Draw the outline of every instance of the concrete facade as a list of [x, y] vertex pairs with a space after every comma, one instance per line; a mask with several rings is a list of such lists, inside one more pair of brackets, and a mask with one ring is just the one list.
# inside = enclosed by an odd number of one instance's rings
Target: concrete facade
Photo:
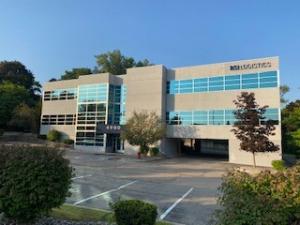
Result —
[[[279, 57], [274, 57], [239, 61], [198, 66], [168, 69], [161, 65], [127, 69], [127, 73], [123, 75], [97, 74], [81, 76], [77, 79], [64, 81], [49, 82], [44, 85], [44, 93], [52, 92], [57, 89], [61, 90], [71, 88], [77, 90], [75, 99], [49, 100], [43, 100], [41, 134], [47, 134], [52, 128], [64, 133], [66, 137], [73, 139], [77, 143], [80, 114], [78, 110], [80, 104], [95, 104], [81, 101], [79, 89], [81, 85], [107, 84], [107, 99], [95, 102], [106, 104], [106, 118], [104, 124], [111, 124], [109, 117], [114, 114], [109, 112], [111, 106], [110, 93], [111, 85], [121, 90], [121, 98], [120, 103], [114, 103], [114, 107], [120, 107], [120, 117], [129, 118], [134, 111], [153, 111], [160, 116], [167, 125], [166, 137], [160, 141], [160, 151], [164, 154], [172, 156], [180, 154], [181, 150], [182, 140], [186, 139], [197, 140], [228, 140], [228, 148], [229, 162], [241, 164], [252, 164], [252, 154], [239, 150], [239, 143], [231, 131], [232, 125], [226, 123], [226, 110], [235, 108], [233, 102], [242, 91], [253, 92], [259, 105], [267, 105], [274, 110], [278, 108], [278, 125], [276, 125], [276, 135], [271, 137], [272, 141], [281, 147], [280, 105], [279, 78]], [[53, 124], [56, 122], [43, 122], [45, 116], [54, 115], [73, 114], [76, 118], [73, 124], [65, 125]], [[272, 160], [281, 159], [281, 150], [274, 153], [263, 153], [257, 154], [257, 165], [264, 166], [270, 166]], [[76, 146], [77, 148], [98, 151], [105, 151], [109, 140], [113, 135], [104, 134], [102, 146]], [[174, 124], [167, 115], [177, 111], [183, 115], [180, 124]], [[197, 112], [208, 114], [207, 124], [199, 124], [195, 122]], [[220, 109], [224, 111], [224, 116], [218, 121], [212, 121], [210, 115], [214, 113], [220, 113]], [[200, 83], [198, 92], [195, 85], [199, 82], [207, 82], [208, 88], [205, 92]], [[98, 125], [97, 118], [93, 125], [86, 121], [85, 128], [90, 130]], [[175, 85], [175, 93], [172, 93], [172, 85]], [[113, 124], [118, 125], [119, 123], [117, 119]], [[189, 115], [193, 115], [193, 119], [189, 119]], [[129, 150], [132, 146], [125, 145]], [[239, 85], [235, 79], [240, 79]], [[178, 84], [182, 90], [177, 90]], [[122, 92], [125, 86], [127, 92]], [[122, 104], [126, 108], [122, 111]], [[86, 117], [90, 116], [88, 111]], [[274, 81], [276, 75], [277, 82]], [[113, 115], [118, 118], [117, 114]]]

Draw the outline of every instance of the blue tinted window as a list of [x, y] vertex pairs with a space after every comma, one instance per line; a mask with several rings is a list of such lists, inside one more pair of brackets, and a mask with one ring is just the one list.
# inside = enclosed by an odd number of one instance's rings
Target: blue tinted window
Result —
[[224, 78], [223, 76], [221, 77], [213, 77], [209, 78], [209, 91], [213, 91], [224, 90]]
[[179, 87], [180, 93], [192, 93], [193, 91], [193, 80], [180, 80], [179, 83]]
[[193, 125], [207, 125], [208, 123], [208, 112], [206, 111], [194, 111], [193, 114]]
[[209, 125], [224, 125], [224, 110], [212, 110], [210, 111], [209, 112]]
[[234, 111], [236, 110], [225, 110], [225, 125], [232, 125], [238, 120], [235, 118]]
[[[208, 111], [204, 110], [200, 111], [193, 111], [171, 112], [167, 112], [166, 116], [167, 118], [167, 123], [170, 125], [187, 125], [185, 126], [194, 125], [233, 125], [237, 120], [234, 115], [235, 109], [227, 109], [225, 110], [212, 110]], [[279, 110], [276, 108], [268, 108], [264, 115], [265, 119], [261, 120], [261, 125], [271, 120], [277, 124], [279, 123]]]
[[179, 115], [183, 126], [184, 125], [191, 125], [192, 123], [192, 113], [191, 111], [189, 112], [180, 112]]
[[276, 81], [278, 80], [277, 73], [276, 71], [271, 71], [267, 72], [264, 72], [259, 74], [260, 83], [260, 87], [276, 87], [278, 86], [278, 82]]
[[175, 94], [179, 93], [179, 82], [174, 80], [172, 81], [170, 81], [169, 88], [170, 95], [171, 94]]
[[194, 82], [194, 92], [204, 92], [208, 91], [208, 78], [202, 78], [200, 79], [195, 79]]
[[94, 84], [90, 85], [80, 85], [79, 88], [79, 102], [91, 102], [106, 101], [107, 99], [107, 84]]
[[244, 89], [261, 88], [274, 87], [278, 87], [278, 80], [277, 71], [268, 71], [270, 72], [255, 73], [251, 74], [233, 75], [212, 77], [204, 78], [200, 78], [188, 80], [175, 80], [167, 82], [167, 93], [171, 94], [186, 93], [195, 93], [211, 91], [233, 90]]
[[168, 124], [173, 125], [178, 125], [182, 124], [182, 120], [178, 112], [169, 112], [168, 115]]
[[233, 90], [240, 89], [240, 75], [233, 75], [229, 76], [225, 76], [225, 90]]
[[243, 74], [242, 77], [242, 89], [245, 89], [258, 88], [258, 74]]
[[267, 109], [266, 110], [266, 111], [264, 115], [265, 119], [263, 120], [267, 121], [270, 120], [277, 121], [279, 120], [279, 116], [278, 109], [274, 108], [269, 108]]

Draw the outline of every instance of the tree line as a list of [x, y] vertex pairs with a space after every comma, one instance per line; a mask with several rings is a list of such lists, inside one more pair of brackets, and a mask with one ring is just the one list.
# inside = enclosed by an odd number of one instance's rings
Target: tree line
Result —
[[[25, 65], [18, 61], [0, 61], [0, 130], [24, 131], [29, 132], [38, 133], [39, 131], [41, 108], [41, 84], [36, 80], [35, 76]], [[105, 72], [117, 75], [125, 74], [127, 68], [148, 66], [152, 64], [146, 59], [137, 61], [133, 57], [129, 57], [122, 54], [120, 50], [114, 50], [102, 54], [96, 55], [96, 60], [97, 66], [93, 69], [81, 67], [70, 69], [72, 70], [67, 70], [60, 76], [60, 80], [76, 79], [81, 75], [85, 75], [99, 73], [105, 73]], [[49, 81], [56, 81], [57, 79], [53, 78]]]
[[110, 73], [114, 75], [119, 75], [126, 74], [126, 69], [136, 67], [141, 67], [153, 65], [148, 59], [140, 60], [136, 61], [133, 57], [129, 57], [122, 54], [120, 50], [112, 50], [114, 51], [109, 51], [105, 53], [101, 54], [95, 56], [97, 65], [95, 68], [91, 69], [92, 68], [82, 67], [74, 68], [70, 70], [66, 70], [60, 77], [60, 79], [53, 78], [49, 81], [64, 80], [76, 79], [80, 76], [83, 75], [87, 75], [101, 73]]

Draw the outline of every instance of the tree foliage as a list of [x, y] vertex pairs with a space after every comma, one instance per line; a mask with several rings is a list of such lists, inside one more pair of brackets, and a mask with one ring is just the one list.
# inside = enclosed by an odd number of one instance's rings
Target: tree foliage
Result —
[[285, 94], [289, 92], [290, 90], [289, 86], [285, 85], [281, 85], [283, 86], [280, 86], [280, 99], [281, 103], [287, 103], [288, 101], [289, 100], [285, 99]]
[[73, 171], [68, 160], [63, 157], [63, 152], [55, 149], [41, 147], [19, 146], [0, 146], [0, 211], [4, 212], [5, 216], [20, 223], [33, 221], [39, 217], [48, 214], [53, 207], [58, 207], [64, 203], [69, 194], [69, 190], [71, 186]]
[[155, 205], [139, 200], [132, 199], [130, 200], [120, 200], [115, 203], [111, 205], [112, 209], [113, 209], [117, 224], [120, 225], [154, 225], [156, 220], [157, 214], [157, 208]]
[[299, 224], [300, 218], [300, 165], [295, 166], [272, 174], [270, 171], [263, 171], [254, 176], [242, 171], [230, 171], [223, 179], [222, 185], [219, 189], [221, 193], [219, 198], [220, 210], [217, 210], [215, 214], [215, 225], [252, 225], [256, 224], [269, 225], [286, 225]]
[[62, 75], [61, 76], [61, 80], [65, 80], [76, 79], [80, 76], [83, 75], [87, 75], [92, 74], [92, 70], [89, 68], [81, 67], [83, 68], [73, 68], [73, 69], [69, 71], [70, 70], [66, 70], [64, 74]]
[[26, 103], [22, 103], [16, 107], [13, 112], [11, 120], [10, 120], [8, 125], [15, 130], [22, 131], [29, 131], [36, 132], [38, 131], [40, 114], [40, 104], [38, 104], [34, 107], [29, 107]]
[[290, 153], [296, 154], [300, 156], [300, 100], [295, 100], [297, 101], [291, 102], [282, 110], [282, 127], [283, 147], [285, 152]]
[[162, 122], [159, 116], [157, 115], [153, 112], [149, 113], [145, 112], [134, 112], [132, 117], [128, 119], [127, 123], [126, 124], [123, 129], [122, 135], [123, 139], [125, 139], [132, 145], [140, 146], [140, 150], [148, 148], [150, 144], [151, 145], [154, 144], [163, 137], [165, 131], [165, 127]]
[[56, 130], [50, 130], [47, 135], [47, 140], [51, 141], [56, 142], [60, 141], [62, 137], [62, 133]]
[[269, 140], [269, 136], [275, 135], [274, 131], [276, 127], [272, 121], [267, 121], [263, 124], [260, 122], [265, 119], [264, 114], [268, 106], [260, 107], [257, 103], [255, 98], [254, 93], [242, 92], [240, 96], [237, 97], [237, 100], [234, 100], [234, 105], [235, 103], [237, 109], [234, 114], [238, 122], [234, 124], [234, 129], [231, 130], [240, 141], [240, 149], [249, 152], [253, 153], [253, 160], [254, 166], [256, 166], [255, 157], [255, 153], [260, 152], [274, 152], [279, 150], [279, 146], [274, 144], [273, 142]]
[[136, 62], [133, 57], [128, 57], [121, 54], [120, 50], [114, 50], [114, 51], [101, 54], [96, 56], [96, 60], [98, 65], [98, 72], [103, 73], [110, 73], [116, 75], [121, 75], [126, 73], [126, 69], [128, 68], [137, 67], [141, 67], [151, 65], [149, 61], [147, 59], [140, 61]]
[[19, 105], [23, 102], [27, 102], [29, 99], [29, 94], [26, 89], [22, 86], [18, 85], [8, 82], [3, 82], [5, 83], [0, 84], [0, 103], [1, 101], [0, 108], [0, 128], [5, 128], [9, 120], [10, 121], [11, 120], [15, 107]]
[[[16, 124], [11, 120], [13, 116], [17, 115], [15, 108], [19, 106], [22, 103], [24, 103], [35, 110], [36, 110], [41, 98], [40, 96], [41, 86], [39, 82], [35, 80], [33, 73], [28, 69], [21, 62], [15, 61], [2, 61], [0, 64], [0, 122], [0, 128], [7, 128], [10, 121], [14, 124]], [[21, 122], [19, 117], [15, 119]], [[23, 120], [23, 125], [25, 125], [25, 121]], [[39, 113], [33, 114], [38, 116]], [[35, 120], [39, 120], [39, 118], [35, 118]]]
[[1, 62], [0, 63], [0, 83], [2, 83], [6, 81], [13, 83], [17, 85], [22, 86], [27, 90], [28, 90], [30, 94], [34, 95], [35, 92], [40, 92], [41, 85], [36, 81], [35, 80], [33, 73], [24, 66], [21, 62], [15, 61], [3, 61]]

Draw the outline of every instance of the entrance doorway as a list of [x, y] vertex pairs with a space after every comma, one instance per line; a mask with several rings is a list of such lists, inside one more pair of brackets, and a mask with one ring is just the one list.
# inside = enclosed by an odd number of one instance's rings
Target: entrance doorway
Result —
[[120, 147], [122, 146], [121, 143], [121, 139], [120, 134], [107, 134], [106, 148], [106, 152], [111, 153], [109, 152], [114, 153], [123, 149]]

